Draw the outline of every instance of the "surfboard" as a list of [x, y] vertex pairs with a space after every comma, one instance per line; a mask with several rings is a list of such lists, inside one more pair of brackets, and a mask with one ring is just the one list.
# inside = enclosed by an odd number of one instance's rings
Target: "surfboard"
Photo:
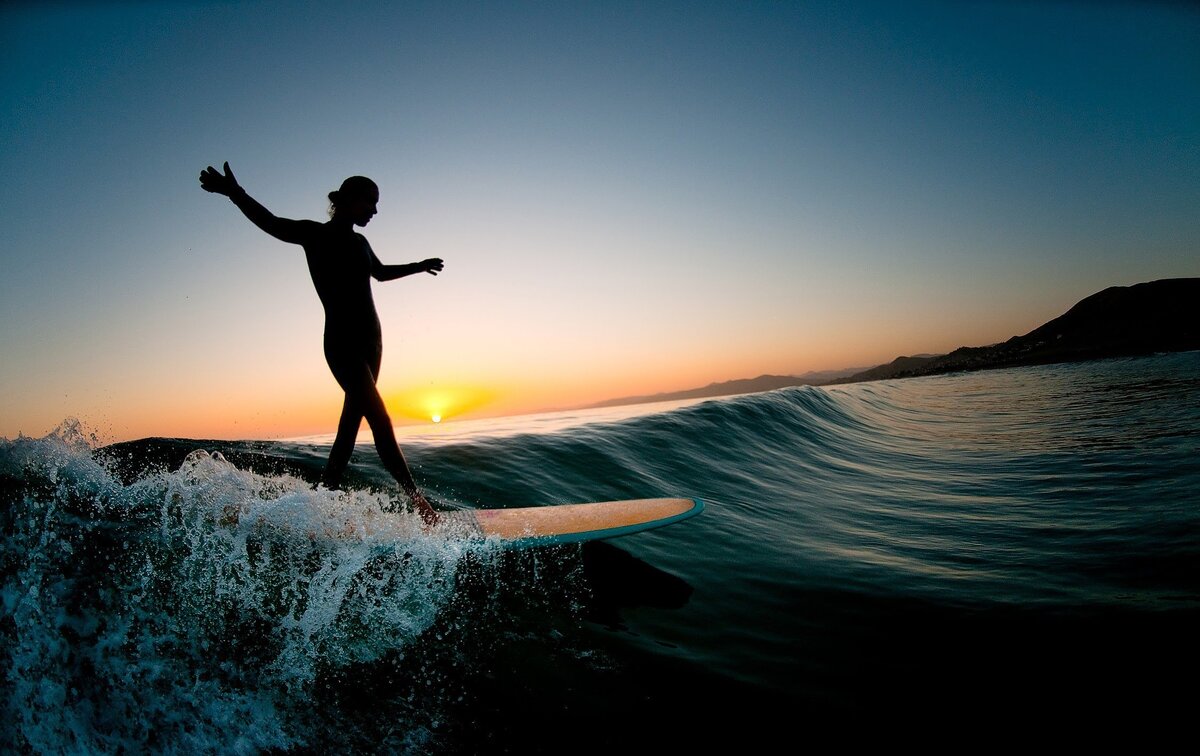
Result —
[[517, 548], [567, 544], [618, 537], [672, 524], [699, 514], [705, 507], [699, 499], [677, 498], [658, 498], [504, 509], [461, 510], [439, 512], [440, 522], [478, 538], [497, 538], [507, 547]]

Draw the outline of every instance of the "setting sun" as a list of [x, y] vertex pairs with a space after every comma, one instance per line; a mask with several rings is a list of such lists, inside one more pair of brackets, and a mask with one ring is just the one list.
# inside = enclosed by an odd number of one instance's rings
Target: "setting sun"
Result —
[[495, 392], [478, 387], [457, 385], [459, 386], [433, 386], [408, 390], [386, 395], [386, 402], [389, 408], [394, 408], [395, 416], [437, 423], [478, 410], [494, 400]]

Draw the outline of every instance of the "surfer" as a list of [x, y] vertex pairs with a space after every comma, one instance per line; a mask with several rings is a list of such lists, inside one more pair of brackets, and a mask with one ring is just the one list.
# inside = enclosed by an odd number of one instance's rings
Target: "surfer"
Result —
[[364, 416], [371, 428], [381, 461], [411, 500], [426, 524], [436, 524], [438, 515], [418, 489], [397, 442], [387, 410], [376, 386], [382, 355], [382, 331], [372, 297], [370, 279], [387, 281], [423, 272], [436, 276], [443, 268], [443, 261], [436, 257], [404, 265], [383, 265], [364, 238], [353, 226], [364, 227], [376, 213], [380, 190], [371, 179], [361, 176], [348, 177], [338, 190], [329, 193], [331, 219], [327, 222], [278, 218], [249, 195], [238, 183], [226, 161], [223, 174], [209, 165], [199, 176], [202, 189], [229, 197], [248, 219], [265, 232], [282, 241], [300, 245], [304, 249], [311, 278], [325, 310], [324, 354], [331, 372], [346, 394], [336, 436], [321, 481], [329, 489], [338, 489]]

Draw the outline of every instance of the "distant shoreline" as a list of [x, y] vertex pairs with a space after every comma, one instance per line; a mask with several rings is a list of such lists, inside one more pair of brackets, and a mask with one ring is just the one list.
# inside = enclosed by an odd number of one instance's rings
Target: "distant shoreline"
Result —
[[680, 391], [613, 399], [577, 408], [586, 409], [688, 399], [739, 395], [805, 385], [823, 386], [1038, 365], [1072, 363], [1103, 359], [1200, 350], [1200, 278], [1159, 279], [1126, 287], [1110, 287], [1081, 300], [1062, 315], [1023, 335], [989, 346], [961, 347], [943, 355], [926, 354], [896, 357], [892, 362], [866, 369], [857, 368], [811, 372], [801, 376], [762, 375], [756, 378], [732, 380]]

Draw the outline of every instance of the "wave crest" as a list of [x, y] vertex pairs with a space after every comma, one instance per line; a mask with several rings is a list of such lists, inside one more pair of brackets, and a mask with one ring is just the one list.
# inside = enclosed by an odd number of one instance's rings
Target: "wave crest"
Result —
[[4, 546], [0, 570], [5, 656], [10, 674], [2, 684], [11, 742], [37, 750], [142, 750], [148, 743], [164, 750], [243, 752], [292, 747], [307, 739], [306, 704], [322, 674], [401, 652], [427, 629], [451, 595], [458, 563], [469, 553], [481, 553], [488, 546], [423, 535], [415, 518], [381, 512], [382, 497], [374, 493], [315, 490], [299, 478], [238, 470], [219, 453], [194, 450], [178, 470], [153, 472], [126, 485], [116, 478], [83, 425], [68, 421], [46, 437], [0, 440], [0, 521]]

